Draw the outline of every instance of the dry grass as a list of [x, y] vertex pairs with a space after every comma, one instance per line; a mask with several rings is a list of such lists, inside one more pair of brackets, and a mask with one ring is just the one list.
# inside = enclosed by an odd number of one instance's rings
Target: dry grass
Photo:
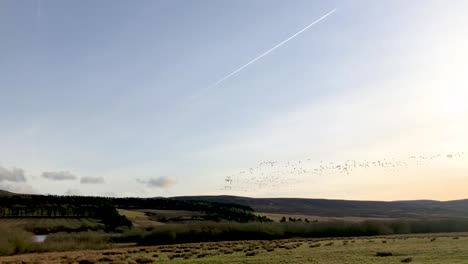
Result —
[[256, 215], [261, 216], [265, 216], [275, 221], [276, 222], [280, 222], [280, 221], [282, 217], [286, 217], [287, 222], [289, 217], [303, 220], [307, 219], [312, 222], [313, 221], [325, 222], [334, 221], [360, 222], [364, 221], [373, 220], [391, 220], [390, 218], [368, 217], [329, 217], [312, 215], [298, 214], [283, 214], [267, 213], [263, 213], [257, 212]]
[[164, 223], [156, 221], [151, 220], [143, 211], [128, 210], [122, 209], [117, 209], [119, 213], [120, 214], [125, 216], [132, 222], [134, 226], [143, 228], [164, 225]]
[[27, 252], [28, 248], [30, 248], [32, 244], [32, 234], [20, 229], [14, 228], [9, 228], [0, 226], [0, 255], [7, 255], [18, 254], [22, 253]]
[[[317, 263], [328, 264], [341, 263], [345, 264], [394, 263], [462, 263], [468, 258], [468, 234], [447, 235], [445, 234], [437, 235], [437, 240], [430, 242], [434, 234], [429, 235], [405, 236], [390, 236], [373, 238], [374, 242], [369, 244], [368, 238], [360, 238], [346, 239], [290, 239], [266, 241], [240, 241], [201, 243], [143, 247], [117, 248], [105, 250], [90, 250], [58, 253], [28, 254], [0, 258], [0, 263], [11, 261], [30, 263], [124, 263], [128, 264], [139, 263], [271, 263]], [[316, 245], [323, 245], [330, 244], [326, 247]], [[348, 242], [344, 246], [344, 240]], [[383, 241], [388, 241], [384, 245]], [[376, 255], [386, 255], [382, 257]]]
[[103, 232], [90, 232], [68, 233], [58, 233], [49, 235], [45, 242], [41, 243], [33, 243], [33, 234], [20, 229], [0, 227], [0, 256], [18, 254], [30, 252], [54, 252], [74, 250], [95, 249], [105, 249], [111, 247], [110, 239], [110, 235]]

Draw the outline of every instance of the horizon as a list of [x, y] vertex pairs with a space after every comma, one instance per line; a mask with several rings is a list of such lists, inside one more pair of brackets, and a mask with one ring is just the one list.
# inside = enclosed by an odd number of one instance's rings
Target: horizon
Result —
[[194, 4], [168, 1], [138, 1], [65, 2], [49, 0], [38, 0], [34, 2], [0, 1], [0, 33], [5, 39], [0, 45], [0, 189], [17, 193], [134, 197], [225, 195], [264, 198], [305, 198], [372, 201], [430, 200], [445, 201], [467, 199], [465, 194], [468, 183], [468, 89], [468, 77], [465, 72], [468, 59], [467, 2], [413, 1], [295, 1], [222, 1], [208, 0]]
[[[237, 198], [258, 199], [293, 199], [316, 200], [339, 201], [366, 202], [416, 202], [420, 201], [439, 202], [445, 202], [464, 201], [468, 200], [468, 198], [464, 198], [451, 200], [444, 200], [426, 199], [400, 200], [365, 200], [349, 199], [331, 198], [309, 197], [266, 197], [244, 196], [224, 194], [215, 195], [217, 194], [207, 195], [202, 194], [198, 195], [191, 195], [169, 196], [150, 196], [146, 197], [138, 196], [106, 196], [100, 195], [72, 194], [58, 194], [58, 196], [75, 196], [90, 197], [113, 198], [134, 198], [149, 199], [156, 198], [169, 199], [173, 198], [194, 197], [233, 197]], [[30, 193], [20, 193], [12, 192], [0, 189], [0, 193], [2, 191], [8, 192], [15, 195], [45, 195], [43, 196], [54, 195], [56, 194]]]

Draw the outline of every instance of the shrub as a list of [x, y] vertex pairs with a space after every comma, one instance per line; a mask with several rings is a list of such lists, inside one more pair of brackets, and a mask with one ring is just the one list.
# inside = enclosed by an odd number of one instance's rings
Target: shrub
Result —
[[78, 260], [78, 263], [81, 264], [92, 264], [96, 263], [92, 260], [85, 259], [82, 259]]
[[22, 230], [18, 229], [11, 228], [5, 229], [7, 228], [0, 227], [0, 256], [10, 255], [23, 253], [27, 252], [30, 248], [32, 244], [32, 234]]
[[377, 251], [376, 256], [381, 257], [393, 256], [394, 255], [390, 252], [378, 252]]
[[137, 263], [143, 263], [141, 264], [149, 263], [153, 263], [153, 260], [151, 258], [143, 257], [145, 256], [141, 256], [135, 259], [136, 264]]
[[412, 262], [413, 259], [410, 257], [409, 257], [402, 259], [401, 262], [404, 263], [408, 263]]
[[[460, 231], [468, 231], [468, 221], [464, 220], [441, 221], [437, 220], [395, 220], [391, 221], [375, 221], [353, 222], [336, 221], [326, 222], [314, 222], [308, 223], [302, 222], [264, 223], [253, 222], [249, 223], [234, 223], [230, 222], [210, 223], [199, 223], [182, 225], [174, 224], [169, 224], [162, 226], [147, 228], [143, 229], [139, 228], [132, 228], [124, 232], [119, 236], [113, 237], [113, 242], [136, 242], [142, 245], [154, 245], [188, 243], [211, 242], [241, 240], [267, 240], [278, 239], [297, 238], [346, 237], [365, 236], [398, 234], [404, 232], [414, 233], [425, 232], [446, 232], [455, 230]], [[382, 243], [388, 243], [388, 240], [378, 240]], [[368, 240], [370, 243], [376, 241]]]

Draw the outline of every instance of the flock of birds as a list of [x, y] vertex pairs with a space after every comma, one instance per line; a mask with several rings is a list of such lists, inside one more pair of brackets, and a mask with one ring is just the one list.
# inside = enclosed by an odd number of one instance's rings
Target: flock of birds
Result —
[[405, 159], [387, 158], [376, 160], [347, 160], [343, 162], [327, 162], [321, 161], [317, 163], [310, 158], [301, 160], [284, 162], [272, 161], [267, 161], [261, 162], [256, 166], [225, 177], [223, 190], [249, 191], [263, 189], [274, 189], [299, 183], [304, 180], [305, 177], [343, 174], [348, 175], [354, 171], [361, 169], [382, 169], [388, 172], [395, 172], [403, 168], [407, 168], [410, 166], [422, 166], [431, 161], [446, 159], [452, 159], [461, 157], [468, 153], [462, 152], [440, 154], [425, 156], [411, 156]]

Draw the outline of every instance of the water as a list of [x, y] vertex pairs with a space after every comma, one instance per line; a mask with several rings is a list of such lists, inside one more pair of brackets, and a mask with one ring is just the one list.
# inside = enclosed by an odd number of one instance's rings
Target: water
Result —
[[33, 237], [33, 241], [37, 243], [42, 243], [47, 239], [47, 235], [34, 235]]

